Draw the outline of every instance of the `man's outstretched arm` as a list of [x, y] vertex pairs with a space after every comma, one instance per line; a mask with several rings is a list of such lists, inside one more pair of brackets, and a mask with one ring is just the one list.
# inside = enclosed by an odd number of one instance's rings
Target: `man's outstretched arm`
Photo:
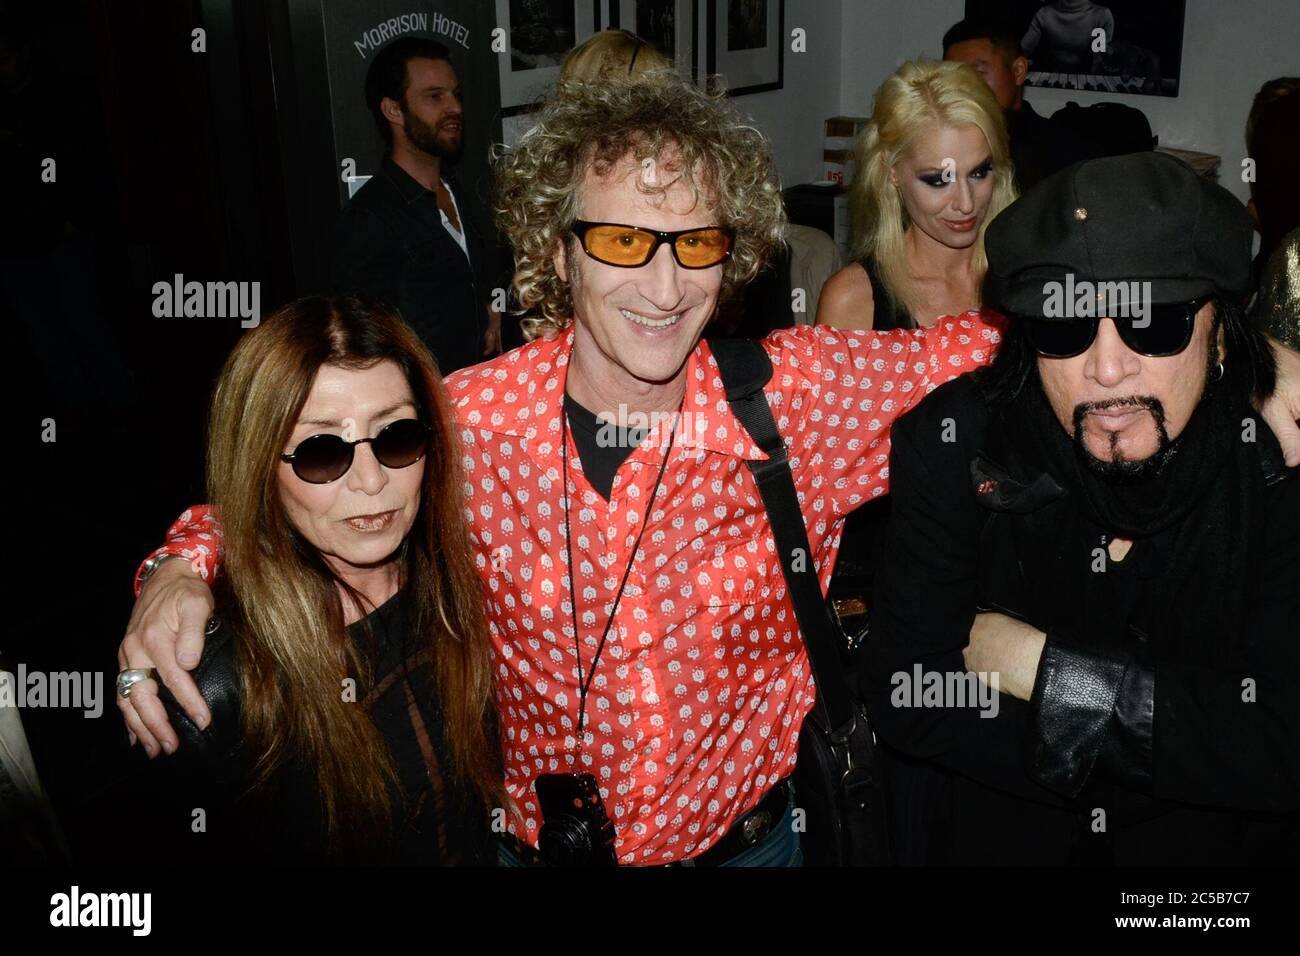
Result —
[[[147, 559], [135, 576], [137, 600], [118, 654], [119, 669], [153, 668], [189, 716], [202, 729], [211, 721], [209, 710], [188, 671], [197, 665], [203, 652], [205, 626], [215, 604], [207, 582], [216, 573], [220, 558], [220, 526], [207, 506], [197, 506], [184, 512], [167, 532], [167, 542], [149, 558], [171, 557], [161, 562], [141, 585]], [[152, 758], [160, 752], [174, 753], [180, 740], [169, 722], [154, 680], [134, 684], [129, 699], [117, 698], [133, 744], [138, 741]]]
[[1278, 342], [1270, 340], [1277, 363], [1277, 385], [1273, 394], [1260, 409], [1261, 415], [1277, 437], [1287, 467], [1300, 467], [1300, 354]]

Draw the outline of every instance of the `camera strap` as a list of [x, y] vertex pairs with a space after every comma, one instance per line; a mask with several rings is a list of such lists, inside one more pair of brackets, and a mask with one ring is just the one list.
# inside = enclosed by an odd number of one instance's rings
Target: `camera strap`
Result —
[[669, 440], [652, 490], [647, 501], [644, 515], [593, 659], [585, 680], [582, 673], [581, 645], [576, 608], [575, 568], [571, 546], [569, 494], [568, 451], [569, 432], [567, 411], [562, 411], [562, 442], [561, 446], [565, 542], [569, 585], [571, 617], [575, 640], [575, 654], [577, 662], [580, 706], [576, 733], [579, 755], [584, 745], [585, 704], [597, 666], [613, 624], [616, 614], [660, 488], [675, 441], [677, 429], [685, 399], [685, 395], [674, 416]]

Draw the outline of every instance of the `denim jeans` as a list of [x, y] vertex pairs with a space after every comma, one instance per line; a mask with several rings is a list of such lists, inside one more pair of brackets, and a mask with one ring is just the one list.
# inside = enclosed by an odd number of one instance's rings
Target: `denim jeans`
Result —
[[[760, 843], [745, 850], [721, 865], [728, 867], [801, 867], [803, 863], [803, 854], [798, 833], [794, 827], [795, 802], [792, 794], [783, 817]], [[524, 865], [503, 842], [499, 847], [498, 859], [499, 865], [509, 867], [520, 867]], [[681, 866], [695, 866], [692, 860], [682, 861]]]

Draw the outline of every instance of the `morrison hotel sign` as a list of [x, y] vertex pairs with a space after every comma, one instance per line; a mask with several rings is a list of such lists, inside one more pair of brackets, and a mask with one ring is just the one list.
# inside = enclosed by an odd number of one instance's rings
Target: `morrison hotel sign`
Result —
[[354, 47], [363, 60], [369, 54], [375, 52], [390, 40], [407, 33], [418, 32], [439, 34], [467, 49], [468, 28], [454, 20], [440, 13], [412, 12], [388, 18], [362, 32], [360, 39], [352, 41]]

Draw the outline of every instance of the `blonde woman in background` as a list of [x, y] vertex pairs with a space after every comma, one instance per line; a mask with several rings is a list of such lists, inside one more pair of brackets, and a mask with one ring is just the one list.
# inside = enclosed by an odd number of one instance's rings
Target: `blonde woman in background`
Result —
[[[992, 91], [972, 66], [953, 62], [914, 61], [903, 64], [876, 92], [872, 120], [857, 142], [857, 172], [849, 191], [856, 238], [853, 261], [826, 281], [817, 309], [816, 323], [849, 330], [931, 327], [942, 318], [981, 309], [980, 290], [987, 267], [982, 236], [988, 223], [1016, 198], [1004, 115]], [[829, 594], [842, 628], [850, 635], [859, 636], [866, 627], [877, 572], [890, 559], [884, 545], [890, 502], [884, 495], [861, 506], [847, 520]], [[922, 859], [927, 835], [920, 823], [936, 789], [931, 770], [905, 765], [901, 756], [891, 784], [900, 805], [892, 809], [900, 847], [919, 848], [914, 864]]]
[[857, 171], [850, 192], [855, 232], [854, 262], [832, 276], [823, 288], [816, 322], [847, 330], [929, 327], [944, 316], [958, 315], [980, 307], [980, 288], [987, 268], [982, 240], [988, 222], [1015, 199], [1013, 172], [1003, 114], [994, 96], [973, 67], [953, 62], [914, 61], [903, 64], [877, 91], [870, 125], [863, 132], [856, 147]]
[[648, 73], [673, 69], [673, 62], [651, 44], [627, 30], [613, 29], [596, 33], [568, 53], [561, 66], [561, 80], [604, 81], [623, 79], [634, 79]]

